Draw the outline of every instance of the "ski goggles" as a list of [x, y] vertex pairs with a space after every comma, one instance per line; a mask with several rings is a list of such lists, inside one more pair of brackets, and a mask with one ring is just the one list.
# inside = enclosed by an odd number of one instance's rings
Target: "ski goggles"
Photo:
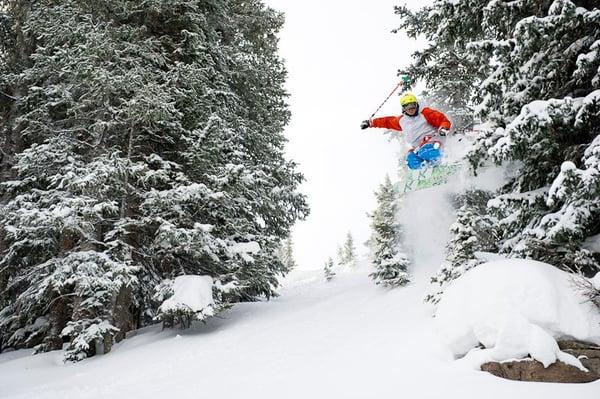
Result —
[[416, 109], [417, 107], [417, 103], [409, 103], [402, 106], [403, 111], [411, 110], [412, 109]]

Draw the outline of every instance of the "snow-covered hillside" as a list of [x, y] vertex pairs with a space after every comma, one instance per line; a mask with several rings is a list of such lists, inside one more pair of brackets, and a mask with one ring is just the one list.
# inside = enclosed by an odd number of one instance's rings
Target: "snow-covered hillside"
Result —
[[374, 285], [368, 276], [370, 269], [365, 261], [355, 269], [340, 273], [330, 282], [325, 282], [321, 271], [294, 271], [286, 280], [280, 297], [269, 302], [240, 304], [220, 318], [215, 318], [190, 330], [161, 330], [157, 327], [147, 329], [119, 344], [110, 354], [85, 360], [77, 364], [62, 364], [59, 351], [30, 357], [30, 350], [0, 354], [0, 398], [75, 399], [159, 398], [169, 397], [186, 398], [377, 398], [405, 397], [420, 398], [505, 398], [510, 397], [563, 398], [567, 395], [581, 399], [598, 397], [600, 382], [578, 385], [521, 383], [499, 379], [489, 374], [462, 367], [440, 338], [430, 305], [423, 303], [430, 276], [438, 269], [452, 216], [447, 186], [410, 194], [406, 201], [402, 217], [415, 263], [412, 269], [413, 282], [403, 288], [388, 290]]
[[424, 273], [420, 273], [415, 283], [405, 288], [388, 291], [375, 286], [368, 278], [365, 268], [349, 274], [340, 274], [330, 283], [325, 283], [319, 273], [294, 273], [280, 298], [267, 303], [241, 304], [222, 319], [213, 319], [205, 326], [185, 331], [164, 331], [149, 329], [121, 344], [109, 355], [86, 360], [78, 364], [60, 364], [61, 353], [55, 352], [34, 356], [25, 351], [0, 355], [0, 398], [93, 398], [162, 398], [171, 396], [181, 398], [213, 397], [226, 398], [373, 398], [407, 396], [418, 398], [504, 398], [508, 397], [561, 398], [568, 395], [580, 398], [597, 398], [600, 384], [570, 385], [519, 383], [499, 379], [488, 374], [456, 367], [450, 352], [440, 344], [429, 308], [422, 303]]

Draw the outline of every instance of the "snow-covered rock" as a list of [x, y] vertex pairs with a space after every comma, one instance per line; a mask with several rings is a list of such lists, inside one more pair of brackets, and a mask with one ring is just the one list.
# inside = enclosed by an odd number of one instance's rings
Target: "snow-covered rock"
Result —
[[[447, 289], [438, 306], [436, 317], [437, 326], [442, 339], [456, 357], [465, 357], [460, 361], [477, 369], [485, 362], [519, 359], [529, 356], [539, 361], [546, 367], [557, 360], [584, 369], [579, 360], [560, 350], [556, 338], [573, 338], [584, 341], [600, 343], [600, 315], [595, 307], [584, 299], [575, 287], [573, 276], [545, 263], [529, 260], [510, 259], [490, 262], [474, 268], [453, 282]], [[479, 349], [481, 343], [486, 349]]]
[[[586, 349], [572, 354], [580, 359], [580, 360], [589, 371], [582, 370], [576, 367], [558, 361], [546, 367], [540, 362], [533, 360], [523, 361], [489, 362], [482, 365], [481, 369], [499, 377], [512, 380], [535, 382], [576, 383], [588, 383], [600, 379], [600, 374], [598, 374], [598, 367], [594, 367], [600, 362], [600, 350], [596, 349]], [[558, 345], [565, 344], [562, 340]], [[588, 357], [592, 354], [592, 358]]]

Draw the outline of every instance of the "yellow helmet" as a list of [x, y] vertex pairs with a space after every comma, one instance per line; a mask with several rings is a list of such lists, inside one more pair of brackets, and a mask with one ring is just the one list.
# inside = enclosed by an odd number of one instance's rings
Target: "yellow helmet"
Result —
[[401, 96], [400, 101], [401, 105], [403, 106], [407, 104], [414, 103], [418, 103], [417, 98], [413, 93], [409, 92], [408, 92]]

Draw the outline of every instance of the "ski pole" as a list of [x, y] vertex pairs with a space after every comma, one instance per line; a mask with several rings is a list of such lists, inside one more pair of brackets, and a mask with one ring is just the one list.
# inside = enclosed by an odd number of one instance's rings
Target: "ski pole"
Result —
[[396, 91], [401, 85], [407, 86], [409, 79], [410, 78], [406, 75], [401, 75], [401, 80], [394, 88], [386, 98], [376, 110], [370, 117], [369, 119], [372, 119], [383, 106]]

